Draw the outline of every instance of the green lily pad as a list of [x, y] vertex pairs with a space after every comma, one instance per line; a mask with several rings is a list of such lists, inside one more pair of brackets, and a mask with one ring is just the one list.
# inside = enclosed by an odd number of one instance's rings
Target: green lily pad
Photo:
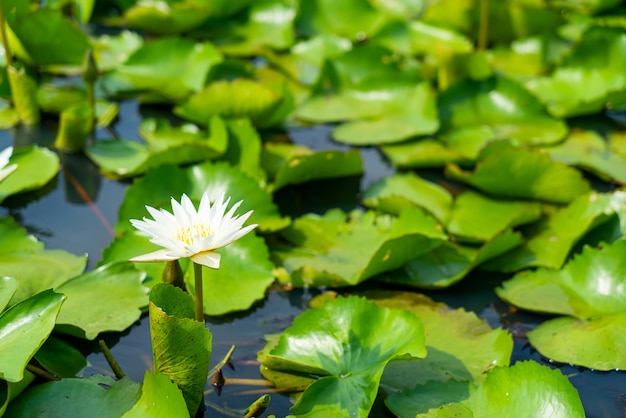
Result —
[[183, 417], [187, 412], [187, 408], [182, 394], [176, 385], [165, 375], [158, 373], [154, 374], [150, 371], [146, 371], [143, 382], [141, 396], [135, 405], [121, 417], [124, 418], [160, 418]]
[[143, 39], [138, 33], [127, 30], [123, 30], [115, 35], [110, 35], [106, 34], [92, 38], [92, 44], [94, 53], [94, 57], [99, 71], [109, 71], [118, 67], [143, 45]]
[[[562, 266], [571, 250], [577, 242], [589, 230], [608, 221], [617, 215], [620, 219], [620, 236], [624, 234], [625, 228], [622, 224], [624, 217], [624, 205], [626, 201], [626, 195], [622, 192], [616, 192], [612, 194], [602, 194], [594, 193], [582, 195], [566, 207], [555, 211], [537, 223], [531, 226], [524, 231], [526, 242], [517, 248], [499, 257], [485, 263], [482, 267], [491, 270], [512, 272], [527, 267], [542, 267], [558, 269]], [[601, 237], [601, 240], [610, 240], [611, 237]]]
[[6, 411], [8, 404], [15, 398], [32, 383], [35, 379], [35, 375], [27, 371], [26, 370], [24, 379], [19, 382], [8, 382], [0, 379], [0, 415], [3, 416]]
[[32, 386], [13, 402], [9, 404], [5, 417], [14, 418], [30, 416], [34, 413], [41, 418], [59, 418], [66, 417], [87, 418], [92, 417], [95, 410], [100, 418], [118, 418], [133, 407], [140, 397], [141, 386], [126, 378], [116, 380], [107, 376], [93, 375], [87, 378], [64, 379]]
[[262, 124], [263, 120], [279, 106], [282, 98], [280, 92], [266, 85], [253, 80], [242, 78], [238, 78], [232, 81], [216, 81], [209, 84], [203, 89], [197, 93], [192, 95], [186, 100], [174, 108], [174, 114], [200, 124], [206, 124], [212, 116], [217, 115], [227, 118], [242, 118], [247, 117], [256, 123]]
[[211, 346], [212, 336], [209, 330], [205, 328], [204, 322], [196, 321], [194, 317], [194, 303], [192, 298], [180, 289], [164, 283], [159, 283], [152, 288], [149, 303], [151, 338], [152, 342], [155, 372], [162, 373], [177, 384], [182, 393], [190, 416], [194, 416], [203, 399], [203, 391], [206, 383], [212, 349]]
[[80, 66], [89, 47], [88, 36], [69, 20], [64, 18], [60, 11], [47, 8], [41, 8], [33, 12], [20, 16], [10, 23], [10, 27], [21, 47], [11, 48], [29, 62], [42, 66], [61, 65]]
[[[214, 11], [217, 7], [213, 5], [213, 1], [205, 0], [168, 1], [165, 3], [153, 0], [148, 0], [137, 3], [129, 3], [133, 6], [125, 10], [124, 19], [130, 26], [149, 33], [161, 35], [171, 35], [189, 31], [203, 23]], [[242, 2], [233, 2], [236, 4]]]
[[93, 339], [101, 332], [110, 331], [123, 331], [132, 325], [141, 315], [140, 309], [148, 305], [147, 289], [142, 284], [145, 275], [134, 269], [130, 263], [118, 263], [104, 266], [75, 278], [58, 287], [57, 291], [66, 295], [67, 300], [62, 309], [57, 320], [57, 329], [61, 332], [82, 338]]
[[[200, 91], [203, 87], [208, 72], [210, 68], [223, 60], [221, 53], [209, 42], [197, 43], [187, 39], [179, 38], [162, 38], [145, 44], [131, 55], [116, 71], [130, 81], [136, 90], [147, 90], [158, 94], [168, 101], [178, 101], [186, 98], [189, 94]], [[203, 123], [209, 122], [207, 118]]]
[[22, 148], [14, 149], [13, 153], [10, 159], [10, 164], [18, 164], [18, 169], [0, 183], [0, 203], [13, 194], [21, 193], [34, 190], [43, 186], [56, 176], [60, 166], [59, 159], [55, 153], [47, 149], [34, 146], [29, 146]]
[[393, 18], [389, 15], [385, 15], [375, 8], [372, 3], [355, 0], [346, 0], [339, 9], [332, 0], [311, 0], [301, 4], [296, 29], [308, 34], [315, 34], [319, 33], [332, 34], [355, 40], [361, 40], [372, 37], [383, 25]]
[[150, 155], [148, 148], [143, 144], [129, 140], [101, 140], [92, 145], [88, 146], [85, 150], [86, 155], [97, 165], [104, 174], [116, 178], [130, 177], [138, 175], [145, 171]]
[[450, 242], [445, 242], [440, 246], [408, 262], [403, 269], [381, 279], [387, 282], [400, 284], [423, 288], [443, 288], [451, 286], [461, 280], [474, 268], [485, 262], [511, 250], [522, 243], [521, 234], [507, 230], [494, 237], [479, 248], [465, 246]]
[[[565, 117], [594, 113], [608, 106], [615, 108], [624, 106], [622, 97], [626, 92], [626, 82], [621, 71], [626, 64], [626, 31], [621, 28], [608, 28], [596, 27], [587, 31], [576, 46], [573, 51], [550, 76], [533, 78], [526, 82], [526, 87], [547, 104], [549, 111], [556, 116]], [[577, 88], [582, 85], [586, 87], [583, 89]]]
[[124, 201], [119, 209], [119, 219], [115, 227], [117, 233], [133, 228], [128, 219], [142, 219], [147, 213], [145, 205], [170, 210], [172, 196], [178, 199], [184, 191], [193, 200], [199, 200], [203, 193], [207, 191], [216, 198], [222, 192], [231, 197], [232, 203], [244, 200], [239, 210], [242, 214], [250, 210], [254, 210], [249, 222], [258, 224], [261, 231], [274, 231], [283, 228], [289, 223], [289, 219], [281, 216], [269, 193], [261, 188], [258, 183], [235, 168], [223, 163], [213, 164], [209, 162], [183, 169], [171, 166], [163, 166], [149, 170], [147, 174], [132, 185], [128, 187]]
[[381, 150], [394, 166], [400, 168], [436, 168], [445, 166], [448, 163], [467, 165], [471, 159], [463, 153], [454, 149], [439, 141], [430, 139], [419, 139], [414, 141], [410, 141], [405, 143], [385, 145], [381, 147]]
[[339, 210], [331, 210], [323, 216], [307, 215], [298, 219], [288, 228], [280, 233], [288, 240], [298, 246], [294, 248], [274, 251], [274, 255], [280, 260], [290, 276], [288, 280], [296, 286], [341, 286], [354, 285], [379, 273], [392, 270], [400, 267], [410, 260], [441, 244], [447, 237], [441, 230], [441, 226], [431, 217], [418, 208], [404, 210], [397, 218], [387, 215], [378, 215], [372, 211], [364, 213], [355, 211], [347, 215]]
[[321, 308], [305, 311], [293, 321], [292, 326], [285, 331], [276, 345], [268, 354], [260, 359], [261, 363], [270, 368], [298, 374], [313, 374], [321, 377], [310, 385], [291, 409], [297, 416], [344, 416], [367, 417], [376, 396], [380, 378], [387, 363], [394, 358], [403, 356], [424, 357], [426, 352], [422, 325], [416, 317], [405, 310], [382, 308], [361, 298], [355, 296], [326, 302]]
[[439, 112], [442, 123], [442, 130], [440, 134], [446, 137], [452, 136], [459, 130], [463, 131], [469, 128], [482, 127], [482, 142], [486, 143], [493, 140], [507, 139], [520, 144], [551, 144], [559, 141], [567, 134], [567, 127], [564, 122], [549, 115], [539, 101], [525, 89], [514, 81], [501, 77], [480, 81], [466, 81], [455, 84], [443, 92], [439, 98]]
[[385, 404], [393, 414], [401, 418], [445, 418], [449, 417], [460, 418], [474, 418], [473, 412], [459, 403], [469, 398], [471, 384], [467, 381], [456, 381], [452, 380], [444, 383], [432, 381], [417, 386], [413, 389], [393, 394], [385, 400]]
[[7, 310], [0, 315], [0, 349], [3, 355], [0, 361], [0, 378], [10, 382], [20, 382], [24, 377], [24, 371], [27, 364], [52, 331], [60, 309], [65, 299], [63, 295], [49, 289], [28, 298]]
[[458, 195], [455, 200], [451, 215], [446, 227], [449, 233], [468, 241], [487, 241], [507, 228], [514, 227], [534, 222], [542, 216], [541, 205], [535, 202], [514, 201], [493, 199], [470, 190], [466, 190]]
[[441, 222], [446, 222], [449, 216], [452, 199], [451, 193], [444, 188], [434, 183], [427, 181], [412, 173], [403, 173], [384, 178], [369, 186], [363, 193], [362, 198], [363, 204], [367, 207], [377, 209], [387, 213], [398, 214], [405, 208], [417, 206], [426, 210]]
[[468, 400], [464, 404], [471, 409], [476, 417], [509, 417], [546, 416], [567, 418], [584, 417], [585, 413], [577, 391], [563, 374], [558, 370], [554, 370], [532, 361], [524, 361], [507, 368], [497, 367], [490, 372], [482, 385], [473, 390]]
[[227, 122], [228, 140], [227, 150], [221, 159], [228, 162], [233, 166], [237, 167], [239, 171], [259, 181], [259, 183], [264, 184], [266, 179], [266, 173], [262, 170], [260, 161], [261, 155], [262, 140], [259, 134], [252, 124], [250, 119], [244, 118], [232, 119]]
[[590, 131], [576, 131], [571, 133], [564, 143], [546, 149], [552, 158], [570, 165], [577, 166], [584, 170], [589, 171], [605, 181], [611, 181], [622, 184], [626, 184], [626, 158], [620, 154], [611, 150], [610, 145], [597, 133]]
[[9, 305], [13, 305], [33, 295], [48, 289], [57, 287], [70, 279], [83, 272], [87, 261], [87, 256], [78, 257], [62, 250], [43, 250], [43, 244], [37, 241], [31, 236], [27, 235], [25, 230], [19, 226], [10, 218], [0, 218], [0, 263], [2, 267], [2, 274], [17, 279], [17, 288], [14, 292]]
[[52, 335], [47, 339], [35, 354], [34, 357], [41, 366], [54, 375], [61, 378], [69, 378], [74, 377], [88, 365], [88, 361], [82, 353], [68, 342]]
[[573, 364], [598, 370], [606, 371], [626, 368], [625, 346], [623, 336], [626, 331], [626, 312], [587, 319], [581, 319], [569, 317], [562, 317], [549, 320], [542, 323], [536, 328], [527, 334], [530, 342], [543, 356], [557, 362]]
[[474, 172], [464, 171], [454, 164], [449, 164], [446, 168], [446, 175], [454, 179], [471, 185], [486, 193], [496, 196], [510, 198], [533, 199], [556, 203], [567, 203], [590, 190], [589, 184], [577, 170], [559, 162], [554, 161], [545, 153], [522, 148], [512, 148], [505, 145], [496, 144], [488, 149], [477, 164]]
[[[224, 121], [217, 116], [211, 118], [208, 124], [208, 132], [204, 132], [193, 124], [183, 124], [177, 127], [172, 127], [170, 123], [167, 119], [144, 119], [141, 123], [139, 129], [141, 135], [153, 152], [160, 152], [170, 150], [177, 153], [181, 151], [179, 147], [186, 144], [191, 144], [196, 145], [194, 152], [199, 153], [205, 148], [213, 153], [200, 153], [200, 157], [196, 157], [196, 160], [214, 158], [224, 153], [228, 145], [226, 125]], [[170, 158], [173, 164], [177, 161], [184, 163], [195, 160], [191, 158], [183, 158], [175, 154], [174, 158]]]
[[386, 388], [397, 390], [412, 389], [417, 385], [433, 381], [445, 383], [451, 381], [473, 381], [477, 383], [484, 381], [486, 371], [497, 365], [504, 366], [509, 364], [513, 348], [513, 341], [510, 334], [502, 329], [492, 329], [486, 321], [461, 308], [453, 309], [440, 302], [435, 302], [427, 296], [410, 292], [375, 290], [363, 294], [382, 307], [405, 309], [414, 314], [423, 324], [428, 354], [425, 359], [396, 359], [388, 364], [383, 375], [381, 383]]
[[263, 166], [274, 179], [272, 190], [275, 191], [290, 184], [299, 184], [314, 180], [359, 175], [363, 172], [361, 155], [357, 150], [342, 151], [330, 150], [314, 151], [306, 147], [287, 144], [266, 143], [264, 147], [261, 160]]
[[18, 287], [18, 281], [13, 277], [0, 277], [0, 312], [2, 312], [8, 304]]
[[523, 309], [574, 316], [581, 319], [610, 314], [614, 314], [626, 312], [626, 307], [625, 280], [626, 260], [622, 256], [626, 248], [626, 240], [619, 240], [600, 249], [586, 247], [560, 270], [554, 270], [542, 268], [535, 271], [518, 273], [513, 279], [504, 282], [501, 288], [497, 288], [498, 295], [506, 301]]

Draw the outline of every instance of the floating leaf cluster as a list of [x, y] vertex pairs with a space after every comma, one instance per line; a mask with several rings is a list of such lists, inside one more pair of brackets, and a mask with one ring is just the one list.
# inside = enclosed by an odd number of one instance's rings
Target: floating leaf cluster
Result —
[[[601, 370], [624, 369], [624, 234], [626, 226], [626, 152], [622, 113], [626, 108], [626, 27], [617, 0], [538, 1], [210, 0], [84, 0], [39, 2], [0, 0], [3, 54], [0, 82], [0, 127], [17, 132], [7, 164], [13, 168], [0, 176], [0, 203], [10, 207], [34, 200], [53, 188], [59, 169], [68, 169], [68, 152], [82, 152], [103, 176], [128, 183], [112, 238], [94, 270], [85, 272], [86, 257], [46, 248], [8, 215], [0, 220], [0, 415], [23, 417], [58, 400], [59, 415], [80, 416], [98, 409], [105, 416], [181, 416], [201, 404], [181, 380], [174, 385], [158, 371], [169, 367], [166, 350], [189, 350], [206, 370], [211, 352], [210, 334], [189, 325], [195, 346], [158, 347], [166, 338], [155, 339], [155, 374], [147, 372], [143, 384], [100, 376], [76, 378], [85, 361], [67, 337], [91, 340], [103, 333], [125, 331], [147, 310], [166, 327], [186, 316], [186, 307], [170, 306], [178, 296], [161, 286], [164, 265], [130, 263], [128, 259], [157, 249], [147, 238], [133, 230], [129, 220], [144, 217], [146, 205], [159, 209], [185, 194], [197, 203], [205, 192], [216, 199], [222, 192], [239, 202], [259, 230], [219, 251], [224, 269], [205, 272], [204, 313], [212, 316], [246, 311], [265, 298], [274, 282], [286, 287], [341, 288], [341, 292], [360, 292], [362, 282], [379, 288], [444, 289], [480, 272], [515, 273], [495, 290], [501, 299], [524, 310], [563, 316], [545, 321], [527, 334], [529, 342], [546, 358]], [[523, 410], [525, 415], [584, 416], [580, 400], [565, 375], [533, 362], [511, 364], [512, 337], [505, 330], [492, 328], [472, 313], [446, 307], [413, 292], [386, 295], [381, 291], [332, 299], [300, 315], [283, 334], [271, 336], [259, 356], [262, 375], [275, 385], [302, 391], [291, 411], [298, 416], [368, 416], [373, 408], [385, 408], [398, 416], [513, 416]], [[393, 173], [372, 180], [366, 156], [373, 149], [392, 166]], [[115, 133], [117, 120], [132, 119], [127, 110], [138, 103], [142, 115], [134, 132]], [[332, 141], [295, 140], [312, 125], [323, 126]], [[38, 127], [59, 124], [54, 145], [38, 137]], [[34, 385], [33, 365], [62, 380]], [[180, 263], [187, 288], [193, 293], [190, 264]], [[365, 173], [360, 189], [340, 188]], [[297, 191], [319, 189], [308, 201]], [[331, 204], [317, 206], [314, 201], [321, 193]], [[54, 359], [58, 351], [68, 353], [66, 360]], [[183, 376], [195, 371], [177, 364]]]

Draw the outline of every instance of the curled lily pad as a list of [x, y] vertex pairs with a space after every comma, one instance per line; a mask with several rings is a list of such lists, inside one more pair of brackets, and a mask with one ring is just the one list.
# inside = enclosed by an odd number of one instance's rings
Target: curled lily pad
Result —
[[162, 373], [178, 385], [184, 398], [190, 416], [194, 416], [202, 401], [210, 363], [212, 335], [203, 322], [194, 320], [194, 300], [180, 289], [164, 283], [160, 283], [152, 288], [150, 296], [150, 327], [155, 368], [156, 372]]
[[626, 289], [625, 280], [626, 260], [622, 255], [626, 249], [626, 240], [619, 240], [600, 249], [585, 247], [582, 253], [576, 256], [560, 270], [554, 270], [543, 268], [537, 270], [518, 273], [513, 279], [504, 282], [501, 288], [497, 288], [498, 295], [508, 302], [524, 309], [574, 316], [582, 319], [601, 315], [614, 314], [626, 312]]
[[50, 150], [34, 146], [27, 146], [27, 147], [15, 149], [10, 159], [10, 164], [17, 164], [18, 168], [12, 175], [5, 179], [0, 184], [0, 203], [9, 196], [15, 194], [34, 190], [43, 186], [55, 177], [59, 169], [60, 165], [58, 156]]
[[51, 333], [65, 297], [61, 294], [48, 289], [24, 300], [5, 311], [0, 316], [0, 349], [3, 353], [0, 363], [0, 378], [10, 382], [20, 382], [24, 377], [24, 371], [27, 364]]
[[[626, 196], [623, 192], [616, 192], [612, 194], [602, 194], [594, 193], [582, 195], [566, 207], [555, 211], [537, 223], [527, 228], [524, 232], [526, 239], [525, 243], [509, 252], [484, 264], [483, 268], [500, 271], [516, 271], [526, 267], [537, 267], [560, 268], [565, 261], [569, 253], [579, 239], [593, 227], [604, 224], [617, 215], [621, 221], [624, 217], [624, 204]], [[620, 237], [624, 232], [624, 226], [617, 226]], [[611, 237], [602, 236], [599, 240], [611, 240]]]
[[126, 378], [116, 380], [107, 376], [93, 375], [86, 378], [64, 379], [30, 387], [17, 399], [9, 405], [5, 417], [16, 418], [31, 415], [33, 411], [40, 411], [38, 417], [47, 418], [65, 417], [88, 418], [93, 416], [94, 411], [98, 411], [98, 416], [104, 418], [117, 418], [132, 408], [140, 397], [141, 386]]
[[489, 240], [499, 233], [508, 228], [531, 223], [539, 219], [542, 214], [541, 205], [536, 202], [515, 201], [494, 199], [467, 189], [456, 197], [446, 228], [450, 233], [467, 241], [485, 241]]
[[95, 270], [77, 277], [58, 287], [57, 291], [66, 295], [67, 300], [57, 319], [57, 329], [62, 332], [87, 339], [93, 339], [100, 333], [107, 331], [123, 331], [135, 322], [141, 315], [140, 309], [148, 305], [147, 289], [142, 284], [144, 274], [134, 269], [130, 263], [118, 263], [101, 267]]
[[448, 218], [452, 201], [452, 195], [444, 188], [434, 183], [427, 181], [412, 173], [406, 173], [384, 178], [368, 187], [363, 194], [362, 199], [365, 206], [377, 209], [387, 213], [398, 214], [405, 208], [415, 206], [425, 209], [440, 221], [445, 223]]
[[286, 330], [269, 353], [260, 357], [262, 366], [295, 374], [310, 374], [320, 376], [305, 391], [290, 411], [298, 416], [343, 415], [367, 417], [376, 396], [380, 378], [387, 363], [394, 358], [403, 356], [424, 357], [426, 352], [422, 325], [416, 317], [405, 310], [382, 308], [362, 298], [352, 296], [327, 302], [320, 308], [307, 311], [295, 319], [291, 327]]
[[577, 166], [596, 175], [604, 180], [611, 181], [622, 184], [626, 184], [626, 158], [617, 152], [613, 151], [608, 143], [597, 133], [590, 131], [575, 131], [570, 134], [565, 142], [553, 147], [545, 148], [553, 159], [567, 163], [567, 164]]
[[192, 199], [199, 199], [205, 191], [216, 198], [223, 192], [230, 196], [233, 203], [243, 200], [240, 210], [242, 214], [249, 210], [254, 210], [249, 222], [258, 224], [261, 230], [270, 231], [281, 229], [289, 223], [289, 219], [281, 216], [269, 193], [261, 188], [258, 183], [235, 168], [223, 163], [213, 164], [209, 162], [183, 169], [171, 166], [163, 166], [149, 170], [145, 177], [138, 180], [127, 189], [126, 195], [119, 212], [119, 219], [115, 227], [118, 232], [132, 228], [129, 219], [140, 219], [148, 215], [144, 206], [148, 205], [157, 208], [169, 208], [171, 197], [179, 198], [184, 192]]
[[386, 282], [395, 283], [422, 288], [443, 288], [448, 287], [456, 283], [466, 276], [471, 270], [485, 262], [511, 250], [521, 244], [522, 239], [520, 234], [507, 230], [497, 235], [480, 247], [473, 247], [461, 245], [451, 242], [446, 242], [426, 253], [421, 255], [407, 263], [403, 269], [383, 278]]
[[277, 249], [274, 253], [282, 262], [290, 276], [287, 280], [298, 286], [339, 286], [354, 285], [379, 273], [396, 269], [417, 256], [441, 244], [447, 237], [441, 230], [441, 226], [431, 217], [418, 208], [404, 210], [397, 218], [387, 215], [378, 215], [373, 212], [362, 213], [355, 211], [347, 215], [339, 210], [331, 210], [323, 216], [307, 215], [295, 221], [292, 226], [282, 232], [283, 237], [299, 247], [291, 249]]
[[505, 145], [495, 144], [484, 153], [473, 172], [465, 171], [453, 164], [449, 164], [446, 168], [446, 175], [454, 179], [471, 185], [486, 193], [500, 197], [543, 200], [547, 202], [562, 203], [567, 203], [590, 190], [589, 184], [576, 169], [569, 167], [562, 163], [554, 161], [546, 154], [541, 152], [523, 148], [512, 148]]
[[330, 178], [358, 175], [362, 173], [362, 162], [360, 154], [356, 150], [346, 151], [327, 150], [323, 151], [313, 151], [306, 147], [287, 144], [277, 144], [269, 143], [264, 146], [262, 161], [264, 168], [274, 177], [273, 190], [275, 191], [287, 185], [303, 183], [309, 181]]

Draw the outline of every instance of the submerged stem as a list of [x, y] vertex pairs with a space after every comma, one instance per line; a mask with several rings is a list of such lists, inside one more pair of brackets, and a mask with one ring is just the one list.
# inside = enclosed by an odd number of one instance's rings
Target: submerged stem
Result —
[[203, 294], [202, 271], [202, 265], [194, 262], [194, 273], [195, 287], [194, 285], [195, 293], [195, 319], [200, 322], [204, 322], [203, 301]]
[[121, 379], [126, 376], [126, 375], [119, 364], [116, 360], [106, 344], [103, 340], [99, 340], [98, 343], [101, 350], [106, 360], [114, 374], [117, 379]]

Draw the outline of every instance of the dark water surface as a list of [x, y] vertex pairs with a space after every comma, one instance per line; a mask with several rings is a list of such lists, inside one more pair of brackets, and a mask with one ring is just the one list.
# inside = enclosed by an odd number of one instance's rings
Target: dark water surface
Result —
[[[0, 209], [0, 216], [11, 215], [50, 249], [63, 249], [75, 254], [89, 253], [88, 269], [93, 269], [99, 260], [102, 250], [113, 240], [111, 228], [117, 220], [117, 210], [121, 203], [128, 183], [109, 180], [100, 176], [96, 168], [80, 155], [62, 155], [64, 168], [50, 184], [40, 191], [8, 199]], [[213, 334], [213, 364], [219, 361], [233, 344], [237, 347], [229, 367], [223, 369], [227, 384], [218, 396], [215, 390], [207, 394], [206, 401], [222, 407], [243, 409], [264, 393], [272, 393], [272, 399], [268, 412], [280, 417], [286, 416], [291, 402], [287, 394], [273, 394], [261, 381], [255, 354], [264, 346], [264, 334], [280, 333], [307, 305], [312, 293], [297, 289], [288, 292], [276, 285], [265, 300], [246, 312], [224, 317], [206, 319]], [[546, 318], [526, 313], [509, 313], [509, 307], [498, 299], [493, 290], [503, 277], [474, 272], [458, 285], [445, 291], [425, 292], [435, 300], [474, 311], [494, 327], [505, 327], [514, 334], [515, 346], [512, 361], [530, 359], [559, 368], [579, 390], [588, 418], [624, 417], [626, 408], [626, 374], [622, 372], [597, 372], [572, 366], [551, 364], [528, 345], [524, 334]], [[335, 179], [288, 188], [277, 193], [276, 200], [284, 213], [297, 216], [307, 211], [323, 212], [328, 207], [339, 207], [347, 211], [357, 207], [359, 191], [379, 178], [388, 176], [394, 172], [375, 148], [363, 148], [362, 153], [366, 173], [361, 178]], [[144, 317], [124, 333], [104, 336], [112, 351], [126, 373], [135, 381], [141, 381], [146, 369], [152, 366], [148, 318]], [[52, 123], [36, 132], [14, 130], [0, 131], [0, 149], [12, 144], [23, 145], [34, 142], [48, 146], [54, 139], [56, 126]], [[315, 149], [346, 148], [329, 140], [329, 127], [295, 128], [289, 132], [294, 141]], [[134, 102], [122, 103], [119, 120], [114, 129], [125, 139], [138, 139], [137, 129], [143, 112]], [[87, 357], [91, 365], [82, 374], [104, 373], [111, 374], [104, 358], [92, 344], [83, 349], [94, 351]], [[208, 407], [204, 416], [227, 416]], [[228, 379], [253, 379], [257, 381], [244, 384]], [[101, 131], [99, 138], [110, 137], [110, 133]]]

